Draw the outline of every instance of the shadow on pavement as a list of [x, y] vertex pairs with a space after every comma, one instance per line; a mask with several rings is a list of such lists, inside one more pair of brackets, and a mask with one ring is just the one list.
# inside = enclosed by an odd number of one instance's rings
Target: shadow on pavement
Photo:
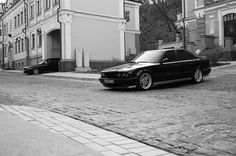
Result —
[[209, 84], [210, 81], [211, 83], [211, 79], [206, 79], [201, 83], [194, 83], [190, 80], [182, 81], [171, 83], [161, 84], [157, 84], [153, 85], [153, 86], [150, 90], [142, 91], [135, 88], [104, 88], [103, 91], [107, 91], [111, 92], [109, 91], [116, 92], [145, 92], [157, 90], [158, 92], [158, 90], [173, 89], [181, 88], [186, 87], [201, 87], [207, 84]]

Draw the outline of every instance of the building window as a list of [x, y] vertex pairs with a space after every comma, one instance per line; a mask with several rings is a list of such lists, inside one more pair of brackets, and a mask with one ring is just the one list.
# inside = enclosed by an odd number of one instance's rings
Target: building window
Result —
[[42, 10], [41, 5], [41, 0], [37, 0], [37, 15], [40, 15], [42, 11], [40, 10]]
[[204, 5], [204, 1], [202, 0], [196, 0], [196, 3], [197, 7], [202, 6]]
[[45, 9], [45, 10], [49, 10], [50, 9], [50, 5], [51, 1], [50, 0], [46, 0]]
[[31, 20], [34, 19], [34, 4], [30, 5], [30, 18]]
[[215, 20], [211, 19], [209, 25], [209, 27], [210, 33], [208, 34], [213, 35], [214, 35], [214, 21]]
[[125, 15], [124, 15], [127, 22], [131, 21], [130, 20], [130, 12], [129, 11], [125, 11]]
[[5, 44], [3, 50], [4, 48], [4, 58], [8, 57], [6, 56], [7, 52], [6, 49], [7, 51], [6, 46]]
[[23, 11], [21, 11], [21, 25], [23, 25]]
[[31, 46], [32, 44], [31, 49], [35, 49], [35, 34], [32, 34], [31, 37]]
[[15, 54], [17, 54], [17, 40], [15, 43]]
[[17, 16], [15, 16], [14, 19], [15, 24], [15, 28], [17, 28]]
[[38, 47], [41, 47], [42, 45], [42, 34], [40, 30], [38, 33]]
[[17, 18], [18, 23], [17, 24], [19, 28], [20, 25], [20, 13], [19, 15], [18, 13]]
[[26, 9], [24, 9], [24, 22], [27, 27], [28, 25], [28, 13]]
[[9, 30], [10, 28], [9, 32], [12, 33], [13, 29], [12, 31], [12, 27], [13, 23], [12, 25], [12, 20], [10, 20], [10, 26]]
[[54, 0], [54, 5], [55, 5], [59, 4], [59, 0]]
[[22, 40], [18, 39], [18, 53], [19, 53], [21, 49], [20, 48], [20, 41]]
[[24, 39], [21, 39], [21, 50], [23, 53], [24, 49]]

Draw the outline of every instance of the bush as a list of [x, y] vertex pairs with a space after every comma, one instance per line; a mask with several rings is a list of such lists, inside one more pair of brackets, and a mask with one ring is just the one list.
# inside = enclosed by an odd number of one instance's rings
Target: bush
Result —
[[215, 48], [213, 49], [206, 49], [202, 51], [199, 55], [200, 56], [207, 56], [210, 62], [211, 66], [216, 66], [218, 65], [220, 60], [223, 56], [223, 53], [221, 49]]
[[125, 63], [127, 62], [115, 59], [113, 59], [110, 61], [96, 62], [90, 62], [90, 67], [98, 72], [103, 70], [104, 69], [115, 66], [120, 65]]

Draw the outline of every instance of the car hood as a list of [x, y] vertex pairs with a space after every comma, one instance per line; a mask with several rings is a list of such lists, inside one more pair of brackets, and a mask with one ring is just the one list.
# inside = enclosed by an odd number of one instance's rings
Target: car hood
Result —
[[127, 63], [129, 64], [125, 64], [109, 68], [102, 71], [103, 72], [126, 72], [141, 68], [146, 67], [152, 66], [157, 64], [155, 63]]

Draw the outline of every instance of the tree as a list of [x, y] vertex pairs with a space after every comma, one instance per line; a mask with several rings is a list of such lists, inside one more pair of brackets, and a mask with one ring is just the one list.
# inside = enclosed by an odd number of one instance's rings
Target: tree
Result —
[[140, 38], [142, 43], [155, 43], [159, 41], [157, 40], [163, 40], [166, 42], [171, 41], [175, 39], [175, 34], [180, 31], [176, 28], [175, 23], [177, 15], [181, 10], [181, 0], [139, 0], [143, 2], [143, 4], [140, 9], [140, 18], [141, 36]]

